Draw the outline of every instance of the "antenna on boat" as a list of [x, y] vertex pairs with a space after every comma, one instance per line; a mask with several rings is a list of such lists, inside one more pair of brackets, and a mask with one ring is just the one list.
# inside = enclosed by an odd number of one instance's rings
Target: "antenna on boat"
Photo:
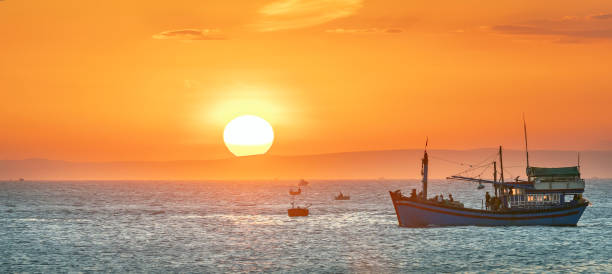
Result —
[[525, 146], [526, 160], [526, 165], [528, 169], [529, 167], [529, 160], [528, 145], [527, 132], [526, 125], [525, 114], [523, 113], [524, 131]]
[[580, 169], [580, 152], [577, 152], [577, 167], [579, 171]]
[[499, 151], [500, 169], [500, 177], [501, 183], [504, 183], [504, 175], [503, 160], [502, 147], [500, 144]]

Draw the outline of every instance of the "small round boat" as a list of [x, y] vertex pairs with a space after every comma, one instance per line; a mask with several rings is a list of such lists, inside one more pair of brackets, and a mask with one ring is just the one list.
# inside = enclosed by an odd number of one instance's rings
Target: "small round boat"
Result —
[[296, 191], [295, 191], [291, 189], [289, 190], [289, 194], [292, 195], [297, 195], [301, 194], [301, 188], [297, 188], [299, 189]]
[[308, 208], [295, 207], [293, 208], [288, 209], [288, 215], [289, 217], [293, 217], [308, 216], [309, 214], [309, 212]]

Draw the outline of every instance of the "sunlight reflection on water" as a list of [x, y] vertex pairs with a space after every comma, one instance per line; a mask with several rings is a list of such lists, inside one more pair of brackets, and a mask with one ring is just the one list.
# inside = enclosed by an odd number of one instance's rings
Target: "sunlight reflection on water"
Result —
[[[405, 191], [418, 184], [417, 180], [406, 181], [314, 181], [306, 190], [306, 196], [298, 199], [299, 204], [311, 203], [311, 216], [304, 218], [289, 218], [286, 211], [290, 200], [287, 190], [296, 182], [46, 182], [0, 183], [0, 216], [3, 220], [0, 232], [0, 272], [132, 271], [141, 272], [229, 272], [240, 271], [319, 272], [442, 272], [462, 271], [475, 272], [559, 271], [612, 272], [612, 203], [608, 198], [612, 192], [611, 181], [587, 181], [586, 197], [595, 203], [585, 211], [578, 227], [481, 227], [399, 228], [387, 191], [401, 188]], [[458, 183], [432, 182], [430, 188], [431, 195], [452, 192], [454, 197], [470, 206], [478, 207], [485, 190], [475, 191], [475, 185]], [[341, 190], [352, 197], [350, 201], [335, 201], [332, 196]]]

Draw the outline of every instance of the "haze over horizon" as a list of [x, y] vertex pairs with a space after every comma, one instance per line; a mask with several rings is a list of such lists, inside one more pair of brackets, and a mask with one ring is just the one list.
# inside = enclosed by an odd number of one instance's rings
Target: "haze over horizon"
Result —
[[[311, 179], [328, 180], [389, 178], [393, 179], [420, 178], [420, 160], [423, 155], [423, 149], [408, 150], [367, 151], [295, 156], [263, 155], [206, 160], [160, 161], [87, 162], [71, 162], [40, 159], [18, 160], [0, 160], [0, 179], [10, 179], [25, 178], [29, 180], [272, 180], [281, 179], [286, 180]], [[428, 150], [430, 157], [430, 178], [441, 179], [453, 175], [474, 166], [491, 163], [497, 159], [497, 148], [464, 150]], [[585, 151], [580, 154], [581, 171], [583, 178], [612, 178], [612, 151]], [[573, 151], [551, 151], [535, 150], [530, 152], [530, 162], [531, 166], [549, 167], [574, 166], [578, 164], [577, 153]], [[515, 150], [504, 150], [504, 168], [507, 180], [513, 180], [516, 176], [525, 177], [525, 151]], [[488, 168], [488, 172], [479, 170], [472, 172], [474, 176], [492, 177], [492, 168]]]

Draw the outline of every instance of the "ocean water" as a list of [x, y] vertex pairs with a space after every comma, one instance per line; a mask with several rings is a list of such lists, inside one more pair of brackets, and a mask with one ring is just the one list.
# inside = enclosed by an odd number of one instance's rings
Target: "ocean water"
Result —
[[[311, 204], [309, 217], [289, 218], [286, 211], [289, 206], [288, 188], [296, 185], [294, 181], [246, 182], [133, 182], [0, 182], [0, 272], [198, 272], [202, 273], [263, 271], [268, 272], [386, 272], [612, 272], [612, 180], [587, 180], [586, 198], [593, 202], [576, 227], [453, 227], [399, 228], [387, 190], [401, 189], [406, 192], [419, 184], [416, 180], [396, 181], [313, 181], [298, 202]], [[453, 193], [454, 198], [479, 209], [485, 190], [476, 190], [476, 184], [435, 181], [430, 183], [430, 195]], [[351, 195], [351, 201], [334, 201], [333, 197], [339, 190]]]

